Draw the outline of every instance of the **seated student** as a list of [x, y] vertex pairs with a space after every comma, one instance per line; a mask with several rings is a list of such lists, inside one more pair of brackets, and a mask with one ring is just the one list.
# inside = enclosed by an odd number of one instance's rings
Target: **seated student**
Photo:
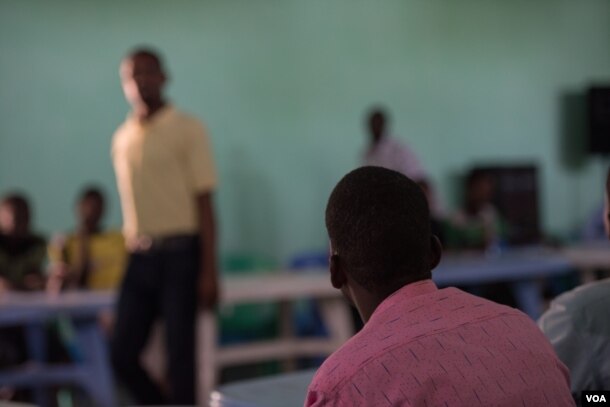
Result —
[[483, 250], [500, 241], [504, 234], [502, 222], [498, 212], [491, 202], [493, 191], [493, 181], [488, 173], [483, 170], [475, 169], [468, 174], [465, 184], [465, 201], [463, 207], [450, 217], [446, 235], [447, 247], [453, 249], [476, 249]]
[[38, 290], [44, 288], [44, 280], [43, 266], [46, 256], [46, 244], [43, 238], [32, 233], [30, 229], [30, 208], [27, 200], [24, 196], [17, 194], [5, 196], [0, 203], [0, 292], [4, 290]]
[[583, 226], [581, 227], [580, 232], [578, 237], [583, 241], [587, 242], [602, 240], [606, 238], [606, 234], [604, 222], [605, 204], [602, 202], [594, 208], [594, 210], [590, 212]]
[[559, 361], [548, 341], [532, 321], [523, 313], [452, 288], [438, 289], [431, 279], [431, 271], [440, 262], [441, 250], [439, 242], [430, 232], [429, 210], [421, 189], [413, 181], [394, 171], [377, 167], [362, 167], [346, 175], [333, 190], [326, 209], [326, 224], [330, 240], [330, 281], [358, 310], [365, 323], [364, 328], [327, 359], [317, 372], [308, 390], [305, 406], [511, 406], [573, 406], [567, 369]]
[[[572, 393], [576, 399], [580, 399], [580, 392], [584, 390], [610, 390], [610, 278], [578, 287], [557, 297], [551, 304], [550, 308], [538, 321], [539, 326], [549, 339], [554, 347], [557, 354], [570, 371]], [[606, 195], [605, 212], [603, 217], [608, 238], [610, 238], [610, 170], [609, 168], [606, 183]]]
[[103, 194], [98, 188], [90, 187], [82, 192], [78, 199], [76, 207], [77, 223], [76, 230], [63, 239], [58, 239], [49, 249], [49, 255], [52, 262], [50, 288], [62, 284], [66, 288], [108, 289], [114, 289], [118, 287], [122, 278], [126, 262], [126, 253], [124, 239], [120, 231], [104, 229], [101, 223], [103, 217], [105, 204]]
[[[32, 233], [30, 226], [31, 212], [27, 199], [19, 194], [12, 194], [4, 197], [0, 202], [0, 298], [4, 292], [11, 290], [18, 291], [30, 291], [43, 289], [45, 281], [43, 271], [43, 266], [46, 256], [46, 244], [43, 238]], [[26, 350], [23, 330], [19, 327], [0, 328], [0, 368], [16, 365], [26, 361]], [[12, 388], [4, 387], [0, 384], [0, 400], [27, 400], [27, 392], [16, 392]]]

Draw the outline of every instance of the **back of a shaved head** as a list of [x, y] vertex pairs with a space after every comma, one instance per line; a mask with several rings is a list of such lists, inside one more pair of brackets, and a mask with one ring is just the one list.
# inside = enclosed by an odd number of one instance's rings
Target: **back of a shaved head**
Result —
[[431, 236], [429, 210], [426, 199], [421, 189], [415, 182], [398, 172], [383, 168], [370, 166], [357, 169], [347, 174], [336, 186], [330, 196], [326, 210], [326, 225], [333, 248], [341, 257], [353, 278], [361, 285], [382, 291], [399, 287], [409, 282], [430, 278], [429, 258], [431, 251]]

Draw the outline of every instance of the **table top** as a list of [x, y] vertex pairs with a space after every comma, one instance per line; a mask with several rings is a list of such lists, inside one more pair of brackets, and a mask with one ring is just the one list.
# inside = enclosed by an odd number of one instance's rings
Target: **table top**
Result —
[[528, 280], [567, 273], [572, 269], [572, 265], [567, 257], [559, 251], [540, 247], [524, 247], [526, 248], [511, 249], [496, 253], [483, 255], [479, 253], [445, 253], [438, 267], [432, 271], [433, 280], [438, 284], [443, 286], [452, 285], [465, 285], [498, 282], [507, 282]]
[[341, 293], [331, 286], [328, 268], [312, 268], [295, 271], [287, 270], [261, 274], [255, 274], [223, 277], [221, 301], [224, 306], [232, 303], [245, 302], [267, 301], [271, 299], [278, 300], [289, 300], [307, 297], [326, 298], [340, 297]]
[[307, 393], [307, 389], [315, 373], [315, 370], [306, 370], [297, 372], [236, 382], [224, 385], [211, 394], [210, 407], [302, 407]]
[[75, 319], [82, 318], [97, 318], [101, 311], [114, 307], [116, 295], [111, 291], [72, 291], [59, 294], [51, 294], [44, 292], [10, 292], [0, 295], [0, 325], [10, 325], [14, 323], [32, 322], [50, 319], [62, 315]]
[[[479, 253], [445, 254], [440, 264], [432, 273], [434, 281], [441, 286], [477, 284], [504, 281], [517, 281], [561, 274], [569, 271], [572, 267], [570, 257], [561, 251], [539, 248], [514, 249], [492, 255], [483, 255]], [[327, 269], [319, 267], [294, 271], [286, 270], [274, 272], [226, 276], [222, 278], [221, 304], [226, 305], [244, 302], [251, 302], [281, 300], [291, 300], [301, 298], [337, 298], [341, 296], [341, 292], [332, 287]], [[97, 314], [104, 309], [112, 309], [116, 300], [116, 293], [108, 291], [75, 291], [53, 296], [43, 292], [23, 293], [12, 292], [4, 294], [0, 297], [0, 324], [7, 324], [35, 319], [47, 319], [60, 314], [75, 318], [87, 318]], [[604, 258], [610, 262], [609, 250], [603, 249]]]
[[[482, 254], [478, 252], [445, 253], [438, 267], [432, 272], [433, 280], [440, 285], [462, 285], [504, 281], [528, 280], [566, 273], [572, 269], [571, 261], [562, 251], [536, 246], [504, 250], [493, 254]], [[247, 300], [262, 300], [281, 297], [294, 298], [307, 294], [321, 297], [338, 295], [338, 290], [331, 287], [328, 269], [325, 266], [294, 271], [288, 270], [284, 272], [225, 277], [224, 282], [223, 303]]]
[[[301, 270], [297, 273], [277, 271], [272, 273], [226, 276], [222, 278], [221, 305], [227, 305], [246, 302], [260, 302], [278, 300], [292, 300], [300, 298], [339, 298], [342, 294], [330, 285], [330, 278], [326, 269], [313, 269], [311, 270]], [[50, 319], [58, 315], [63, 315], [73, 318], [86, 318], [97, 315], [104, 309], [112, 309], [116, 301], [117, 293], [112, 291], [68, 291], [55, 296], [44, 292], [10, 292], [2, 294], [0, 298], [0, 325], [7, 325], [29, 321]]]
[[592, 269], [598, 268], [602, 269], [606, 268], [610, 268], [610, 242], [607, 240], [599, 240], [595, 241], [589, 241], [571, 245], [563, 249], [562, 250], [563, 255], [567, 257], [572, 264], [577, 268]]

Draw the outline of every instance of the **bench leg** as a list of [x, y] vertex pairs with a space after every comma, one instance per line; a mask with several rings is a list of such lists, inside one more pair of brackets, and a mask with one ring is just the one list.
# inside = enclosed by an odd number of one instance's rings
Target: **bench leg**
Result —
[[[26, 326], [25, 331], [28, 354], [29, 357], [40, 365], [44, 365], [47, 361], [46, 337], [45, 332], [45, 327], [39, 323], [34, 323]], [[49, 392], [42, 386], [35, 386], [32, 391], [35, 403], [39, 406], [44, 407], [49, 406]]]
[[[284, 300], [279, 302], [280, 312], [280, 338], [287, 340], [294, 340], [295, 336], [294, 329], [293, 315], [293, 311], [292, 302]], [[296, 362], [296, 358], [292, 357], [282, 360], [282, 372], [290, 372], [296, 370], [297, 363]]]
[[340, 346], [352, 336], [354, 332], [353, 324], [347, 303], [341, 298], [327, 298], [329, 299], [320, 300], [319, 302], [321, 314], [330, 336], [336, 344], [337, 348]]

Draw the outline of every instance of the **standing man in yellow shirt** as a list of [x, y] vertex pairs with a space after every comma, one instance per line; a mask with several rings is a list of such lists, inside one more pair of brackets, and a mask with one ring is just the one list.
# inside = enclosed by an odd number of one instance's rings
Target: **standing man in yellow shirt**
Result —
[[[112, 359], [118, 376], [129, 389], [139, 404], [167, 404], [195, 405], [195, 328], [197, 303], [206, 308], [214, 308], [218, 297], [214, 217], [212, 205], [212, 192], [216, 186], [217, 180], [207, 134], [200, 121], [175, 109], [162, 94], [167, 79], [161, 59], [157, 53], [148, 49], [136, 49], [121, 62], [120, 73], [124, 93], [132, 108], [132, 113], [115, 133], [112, 145], [112, 156], [120, 196], [124, 222], [123, 232], [130, 252], [126, 274], [121, 289], [117, 310], [117, 318], [112, 346]], [[168, 393], [164, 393], [141, 366], [140, 356], [149, 336], [154, 321], [160, 317], [165, 321], [168, 361]]]

